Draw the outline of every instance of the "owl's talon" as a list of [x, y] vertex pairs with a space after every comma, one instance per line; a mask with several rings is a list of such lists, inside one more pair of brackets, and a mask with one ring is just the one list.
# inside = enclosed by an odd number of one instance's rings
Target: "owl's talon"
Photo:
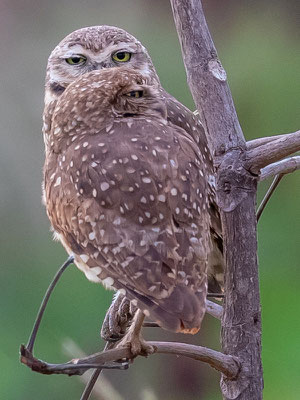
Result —
[[131, 335], [129, 334], [124, 337], [117, 346], [118, 348], [121, 347], [129, 347], [133, 358], [134, 358], [139, 355], [146, 357], [149, 355], [153, 354], [154, 350], [153, 346], [149, 345], [143, 338], [138, 335]]
[[116, 342], [122, 339], [126, 333], [126, 329], [133, 318], [133, 314], [131, 312], [130, 301], [122, 295], [119, 292], [114, 299], [106, 314], [105, 318], [102, 325], [101, 332], [101, 336], [105, 341], [112, 342]]
[[105, 341], [113, 343], [120, 341], [124, 336], [124, 333], [123, 335], [119, 334], [120, 335], [113, 334], [110, 336], [106, 336], [102, 335], [102, 334], [101, 332], [101, 336]]
[[154, 348], [150, 345], [142, 338], [141, 334], [141, 330], [143, 323], [144, 317], [143, 313], [138, 309], [133, 319], [132, 323], [123, 339], [119, 343], [116, 347], [129, 347], [133, 358], [139, 355], [146, 357], [154, 352]]

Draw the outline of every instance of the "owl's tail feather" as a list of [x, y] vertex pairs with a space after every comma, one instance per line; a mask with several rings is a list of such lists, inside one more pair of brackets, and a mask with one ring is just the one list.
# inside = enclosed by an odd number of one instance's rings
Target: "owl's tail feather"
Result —
[[177, 332], [192, 334], [196, 334], [199, 330], [201, 326], [201, 323], [205, 313], [206, 297], [206, 290], [194, 293], [191, 288], [183, 284], [178, 284], [174, 289], [168, 298], [160, 300], [159, 306], [154, 311], [158, 318], [158, 322], [161, 326], [163, 328]]
[[196, 334], [200, 329], [202, 320], [204, 316], [206, 308], [206, 287], [203, 283], [203, 290], [198, 290], [196, 293], [191, 290], [191, 288], [183, 284], [177, 284], [173, 290], [169, 297], [161, 299], [151, 299], [136, 293], [134, 297], [138, 300], [138, 307], [148, 315], [151, 320], [157, 322], [162, 328], [170, 331], [191, 334]]

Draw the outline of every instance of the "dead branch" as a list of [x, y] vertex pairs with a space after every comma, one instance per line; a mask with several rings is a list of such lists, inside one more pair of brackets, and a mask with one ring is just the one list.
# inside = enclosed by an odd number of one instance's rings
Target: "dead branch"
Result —
[[207, 363], [212, 367], [220, 372], [230, 379], [234, 379], [238, 374], [241, 367], [238, 358], [218, 352], [214, 350], [199, 346], [192, 345], [183, 343], [167, 342], [160, 342], [150, 341], [149, 344], [154, 347], [155, 350], [154, 353], [181, 355], [195, 360], [200, 361]]
[[286, 174], [291, 173], [299, 169], [300, 169], [300, 156], [294, 156], [288, 158], [269, 165], [261, 169], [259, 180], [262, 181], [269, 178], [270, 177], [281, 174]]
[[[21, 349], [21, 362], [37, 372], [48, 375], [53, 374], [81, 375], [91, 368], [107, 368], [124, 369], [128, 362], [122, 363], [118, 366], [110, 363], [116, 363], [120, 360], [134, 360], [129, 347], [118, 347], [111, 349], [85, 357], [75, 359], [63, 364], [50, 364], [33, 357], [24, 346]], [[154, 348], [153, 354], [173, 354], [179, 356], [183, 356], [207, 363], [212, 367], [219, 371], [229, 379], [234, 379], [238, 374], [241, 366], [237, 358], [208, 348], [183, 343], [150, 341], [146, 343]]]
[[221, 319], [223, 310], [223, 307], [220, 305], [208, 300], [206, 300], [206, 312], [210, 314], [212, 316], [218, 319]]
[[246, 152], [246, 143], [237, 117], [225, 72], [219, 60], [205, 20], [200, 0], [170, 0], [183, 55], [189, 86], [207, 134], [207, 139], [215, 159], [217, 170], [217, 199], [220, 210], [223, 230], [226, 268], [225, 275], [225, 294], [221, 336], [223, 352], [240, 358], [243, 368], [235, 381], [222, 377], [221, 386], [224, 399], [236, 399], [241, 400], [262, 399], [263, 384], [261, 358], [261, 327], [260, 300], [258, 276], [255, 205], [256, 199], [257, 179], [245, 162], [251, 161], [250, 152], [256, 149]]
[[249, 141], [248, 140], [246, 144], [247, 146], [247, 150], [251, 150], [265, 144], [273, 142], [273, 141], [283, 137], [286, 135], [284, 134], [280, 134], [282, 135], [277, 135], [266, 137], [257, 138]]
[[211, 148], [216, 156], [224, 154], [230, 148], [245, 149], [246, 146], [242, 131], [238, 120], [229, 87], [226, 82], [228, 77], [217, 56], [217, 52], [210, 35], [202, 8], [201, 0], [171, 0], [171, 4], [174, 18], [183, 54], [183, 58], [187, 74], [188, 83], [200, 116], [200, 119], [208, 133], [207, 138]]
[[246, 159], [247, 159], [245, 166], [254, 173], [259, 173], [260, 169], [278, 161], [300, 150], [300, 130], [293, 133], [282, 135], [278, 138], [274, 140], [270, 143], [266, 143], [247, 151]]

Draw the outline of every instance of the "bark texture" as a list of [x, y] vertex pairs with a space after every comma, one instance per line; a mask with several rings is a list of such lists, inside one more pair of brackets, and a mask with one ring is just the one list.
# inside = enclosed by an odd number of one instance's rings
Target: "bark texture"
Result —
[[257, 400], [262, 398], [263, 383], [261, 357], [261, 318], [258, 273], [255, 205], [256, 199], [257, 175], [253, 174], [247, 164], [246, 143], [237, 116], [228, 84], [226, 74], [219, 60], [205, 20], [201, 0], [170, 0], [186, 69], [188, 83], [201, 118], [206, 128], [208, 142], [214, 156], [217, 173], [217, 198], [220, 209], [223, 228], [226, 266], [224, 310], [222, 320], [221, 340], [224, 353], [239, 357], [242, 367], [238, 378], [231, 380], [222, 375], [221, 386], [224, 399]]

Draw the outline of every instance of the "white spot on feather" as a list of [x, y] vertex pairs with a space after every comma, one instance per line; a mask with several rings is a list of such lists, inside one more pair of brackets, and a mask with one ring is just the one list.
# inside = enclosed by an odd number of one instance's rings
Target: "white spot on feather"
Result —
[[58, 177], [54, 185], [54, 187], [56, 187], [60, 185], [61, 183], [61, 177]]
[[142, 180], [144, 183], [151, 183], [151, 179], [147, 177], [143, 177]]
[[102, 191], [107, 191], [105, 190], [109, 189], [109, 184], [106, 182], [102, 182], [100, 185], [100, 187]]
[[114, 279], [110, 277], [108, 277], [103, 280], [102, 281], [102, 282], [106, 288], [112, 288], [112, 286], [114, 283]]
[[166, 199], [165, 195], [162, 194], [158, 196], [158, 200], [161, 202], [165, 202], [166, 200]]
[[84, 254], [83, 254], [81, 255], [80, 256], [80, 257], [85, 264], [89, 259], [89, 256], [88, 256]]
[[96, 239], [95, 238], [95, 232], [91, 232], [89, 235], [89, 239], [92, 240]]

